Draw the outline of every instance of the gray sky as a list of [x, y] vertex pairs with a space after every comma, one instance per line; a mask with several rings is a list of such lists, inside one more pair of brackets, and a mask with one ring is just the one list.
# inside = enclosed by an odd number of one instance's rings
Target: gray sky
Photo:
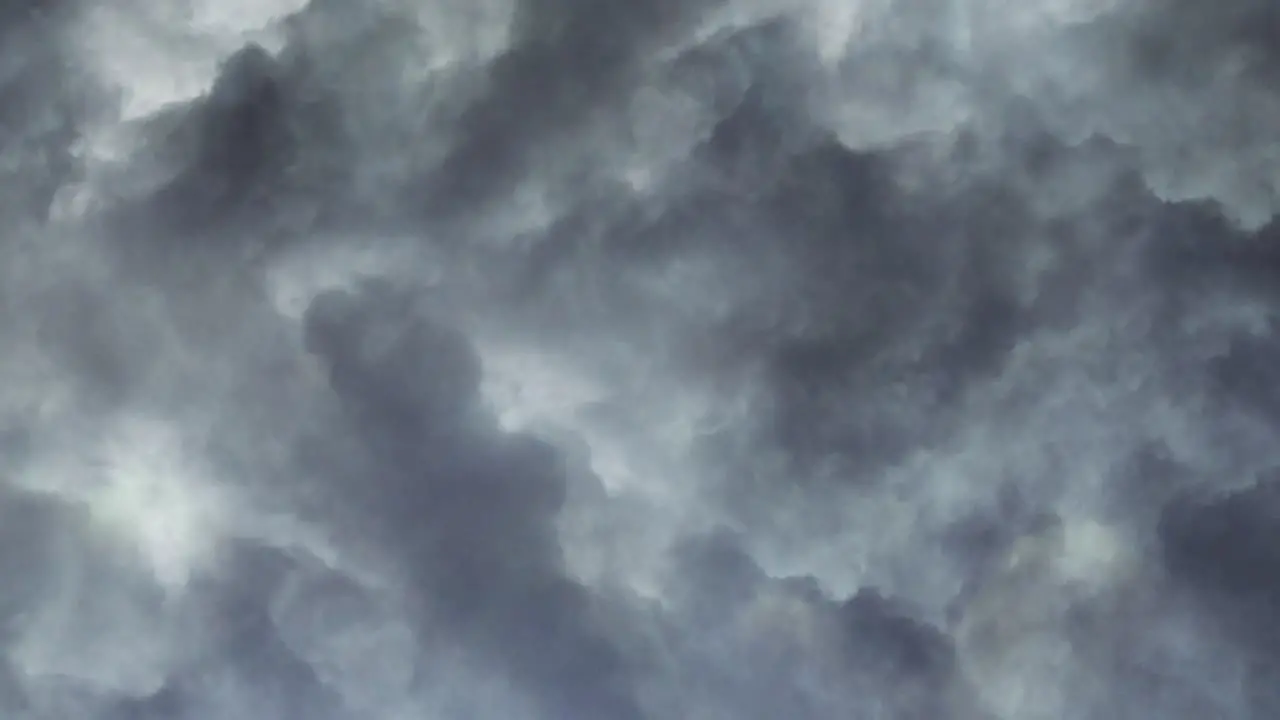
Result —
[[1278, 354], [1280, 165], [1280, 13], [1263, 1], [1119, 0], [489, 0], [13, 2], [0, 4], [0, 715], [17, 720], [783, 720], [1011, 720], [1272, 718], [1280, 714]]

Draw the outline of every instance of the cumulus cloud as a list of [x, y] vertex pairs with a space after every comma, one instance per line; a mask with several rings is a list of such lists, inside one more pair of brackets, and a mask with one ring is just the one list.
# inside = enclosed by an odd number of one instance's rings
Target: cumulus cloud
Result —
[[0, 459], [0, 708], [12, 718], [502, 718], [620, 720], [656, 718], [1267, 718], [1276, 715], [1275, 556], [1275, 315], [1274, 10], [1254, 1], [1064, 0], [1049, 3], [783, 0], [617, 1], [538, 0], [219, 3], [0, 4]]

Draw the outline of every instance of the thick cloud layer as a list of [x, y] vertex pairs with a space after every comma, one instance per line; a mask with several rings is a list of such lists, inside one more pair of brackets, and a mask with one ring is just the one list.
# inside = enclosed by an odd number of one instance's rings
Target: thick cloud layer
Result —
[[0, 572], [0, 712], [17, 720], [527, 718], [531, 719], [794, 718], [992, 719], [1275, 717], [1280, 711], [1276, 371], [1277, 257], [1276, 12], [1264, 2], [907, 0], [476, 1], [85, 3], [0, 3]]

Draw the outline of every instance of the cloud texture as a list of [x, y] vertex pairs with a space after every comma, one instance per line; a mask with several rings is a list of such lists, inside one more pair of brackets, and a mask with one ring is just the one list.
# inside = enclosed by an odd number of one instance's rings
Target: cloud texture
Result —
[[12, 2], [0, 5], [0, 715], [17, 720], [806, 719], [964, 720], [1270, 718], [1280, 713], [1280, 504], [1277, 481], [1280, 137], [1277, 133], [1280, 13], [1263, 1], [1009, 0], [374, 0]]

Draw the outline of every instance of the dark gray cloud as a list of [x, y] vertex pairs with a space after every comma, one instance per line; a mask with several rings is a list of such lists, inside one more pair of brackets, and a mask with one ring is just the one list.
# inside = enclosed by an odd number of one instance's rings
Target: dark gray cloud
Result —
[[415, 313], [410, 300], [386, 288], [374, 288], [357, 295], [324, 294], [312, 302], [304, 322], [305, 345], [326, 364], [331, 384], [350, 422], [342, 429], [363, 438], [370, 462], [355, 473], [333, 477], [333, 501], [354, 504], [362, 530], [402, 554], [408, 576], [425, 594], [422, 620], [448, 635], [458, 635], [512, 675], [528, 694], [546, 703], [545, 714], [560, 717], [640, 717], [619, 653], [591, 627], [591, 596], [564, 573], [552, 521], [564, 498], [564, 480], [554, 449], [533, 438], [502, 434], [475, 414], [481, 366], [464, 338]]
[[239, 8], [193, 1], [179, 14], [147, 2], [0, 4], [0, 274], [0, 571], [15, 579], [0, 596], [0, 708], [15, 718], [692, 718], [1264, 718], [1276, 716], [1275, 508], [1275, 306], [1274, 12], [1265, 3], [1075, 0], [1019, 9], [1000, 2], [784, 2], [298, 1]]
[[71, 173], [73, 164], [69, 152], [91, 88], [77, 85], [75, 74], [60, 69], [61, 21], [66, 13], [65, 4], [57, 3], [11, 2], [0, 8], [5, 50], [1, 59], [0, 90], [4, 108], [0, 116], [0, 136], [7, 158], [3, 172], [6, 185], [11, 188], [4, 196], [5, 212], [16, 221], [31, 214], [39, 215], [49, 204], [55, 192]]

